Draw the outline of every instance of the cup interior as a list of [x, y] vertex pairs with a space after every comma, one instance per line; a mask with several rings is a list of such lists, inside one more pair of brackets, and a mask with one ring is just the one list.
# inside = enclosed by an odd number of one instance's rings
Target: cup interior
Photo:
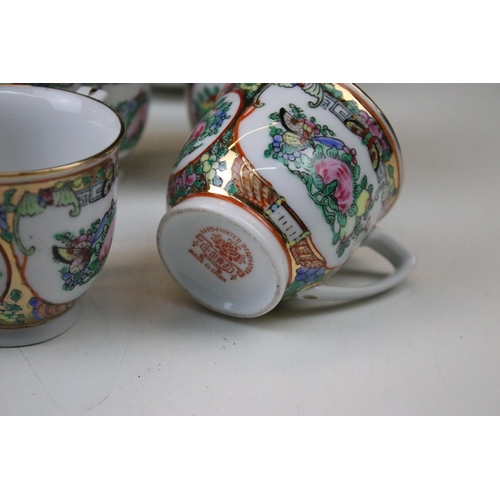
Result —
[[117, 141], [122, 131], [121, 121], [113, 110], [99, 101], [73, 92], [41, 87], [15, 86], [0, 86], [0, 173], [11, 173], [25, 172], [56, 167], [81, 161], [105, 151]]

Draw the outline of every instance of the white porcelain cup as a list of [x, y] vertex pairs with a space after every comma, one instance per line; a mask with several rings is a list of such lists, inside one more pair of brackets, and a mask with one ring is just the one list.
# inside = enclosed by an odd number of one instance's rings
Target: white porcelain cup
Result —
[[103, 90], [107, 95], [106, 100], [106, 104], [115, 110], [120, 116], [124, 124], [125, 131], [120, 146], [119, 154], [120, 159], [130, 154], [137, 145], [143, 133], [148, 116], [151, 97], [151, 85], [148, 83], [39, 83], [34, 85], [68, 90], [76, 92], [83, 87], [89, 87], [93, 89]]
[[[402, 172], [401, 152], [392, 127], [376, 105], [356, 86], [349, 84], [231, 84], [223, 87], [216, 103], [195, 127], [179, 155], [170, 176], [167, 198], [168, 211], [159, 224], [157, 240], [159, 251], [165, 265], [175, 280], [200, 303], [223, 314], [247, 318], [259, 316], [271, 310], [283, 299], [314, 299], [332, 302], [362, 298], [385, 291], [401, 282], [414, 267], [416, 260], [414, 254], [375, 226], [392, 207], [400, 191]], [[369, 246], [389, 260], [395, 267], [394, 273], [369, 286], [345, 288], [324, 284], [325, 278], [338, 271], [361, 244]]]
[[[0, 346], [20, 346], [44, 341], [61, 334], [74, 324], [78, 316], [77, 299], [86, 292], [105, 263], [110, 248], [115, 221], [118, 150], [124, 131], [123, 122], [114, 110], [93, 97], [63, 90], [21, 85], [0, 85]], [[106, 92], [85, 88], [82, 92], [101, 98], [106, 97]]]

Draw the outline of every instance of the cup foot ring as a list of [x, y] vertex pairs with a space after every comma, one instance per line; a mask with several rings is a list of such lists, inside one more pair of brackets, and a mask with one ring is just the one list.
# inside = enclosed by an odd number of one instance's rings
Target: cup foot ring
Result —
[[158, 249], [164, 263], [174, 280], [201, 304], [222, 314], [242, 318], [249, 318], [259, 316], [274, 308], [281, 299], [285, 291], [289, 275], [289, 265], [285, 251], [269, 227], [244, 206], [232, 201], [209, 196], [192, 196], [170, 209], [160, 223], [158, 234]]
[[0, 347], [22, 347], [40, 343], [54, 338], [64, 333], [74, 325], [80, 316], [81, 306], [78, 300], [70, 309], [54, 319], [42, 324], [27, 327], [13, 328], [4, 328], [0, 327]]

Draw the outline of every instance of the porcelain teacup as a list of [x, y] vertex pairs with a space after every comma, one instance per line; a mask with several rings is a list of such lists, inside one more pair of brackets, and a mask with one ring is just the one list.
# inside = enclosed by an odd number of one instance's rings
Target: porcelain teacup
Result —
[[120, 145], [119, 156], [122, 158], [130, 154], [137, 145], [143, 133], [148, 116], [151, 97], [151, 85], [146, 83], [43, 83], [34, 85], [69, 90], [75, 92], [82, 87], [88, 87], [105, 91], [107, 95], [106, 99], [106, 103], [118, 113], [123, 121], [125, 129], [124, 135]]
[[[105, 263], [110, 249], [115, 221], [118, 151], [124, 132], [123, 122], [115, 111], [97, 99], [78, 93], [55, 89], [21, 85], [0, 85], [0, 346], [20, 346], [44, 341], [61, 334], [74, 324], [78, 316], [77, 300], [91, 285]], [[105, 92], [99, 91], [94, 96], [105, 96]]]
[[[227, 84], [221, 90], [217, 101], [198, 123], [179, 154], [170, 176], [167, 197], [167, 212], [159, 224], [157, 242], [163, 262], [175, 280], [200, 303], [218, 312], [239, 317], [256, 317], [271, 311], [281, 300], [290, 298], [317, 299], [332, 302], [357, 299], [385, 291], [401, 282], [414, 267], [416, 260], [413, 253], [375, 226], [395, 203], [401, 188], [402, 168], [401, 151], [395, 134], [387, 119], [368, 96], [353, 84]], [[395, 267], [394, 273], [369, 286], [344, 288], [323, 283], [327, 277], [338, 271], [361, 244], [371, 247], [389, 260]]]

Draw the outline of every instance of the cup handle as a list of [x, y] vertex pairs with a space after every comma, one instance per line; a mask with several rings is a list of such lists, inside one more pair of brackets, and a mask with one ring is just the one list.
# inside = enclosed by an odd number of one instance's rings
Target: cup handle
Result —
[[80, 94], [88, 96], [98, 100], [102, 102], [105, 102], [109, 96], [109, 94], [105, 91], [104, 90], [89, 86], [81, 86], [76, 92]]
[[394, 273], [372, 284], [364, 286], [348, 287], [342, 287], [325, 285], [321, 284], [312, 288], [301, 291], [297, 293], [296, 298], [304, 300], [307, 299], [313, 299], [337, 302], [338, 301], [349, 301], [369, 297], [386, 291], [402, 282], [414, 268], [417, 262], [417, 258], [413, 253], [376, 226], [364, 241], [361, 246], [366, 246], [374, 250], [389, 261], [393, 265], [395, 269]]

